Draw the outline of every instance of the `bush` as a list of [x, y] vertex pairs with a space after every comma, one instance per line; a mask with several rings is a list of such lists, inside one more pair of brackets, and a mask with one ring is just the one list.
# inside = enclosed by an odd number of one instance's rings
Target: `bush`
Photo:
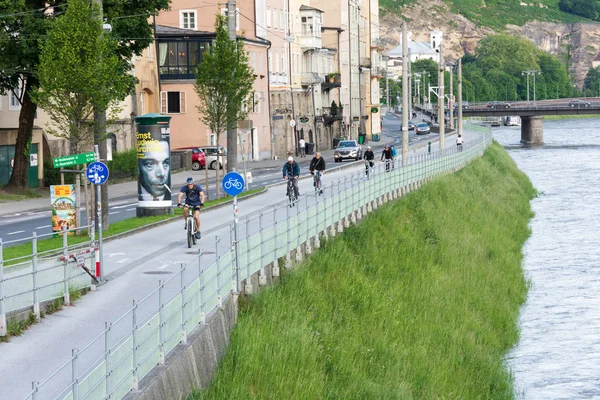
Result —
[[128, 178], [134, 178], [138, 176], [137, 153], [135, 147], [129, 150], [121, 152], [117, 152], [113, 154], [113, 160], [108, 163], [110, 173], [109, 180]]
[[[60, 168], [54, 168], [52, 161], [44, 161], [44, 186], [57, 185], [61, 185], [60, 176]], [[70, 173], [65, 173], [64, 176], [65, 180], [64, 181], [65, 184], [74, 184], [74, 174]], [[68, 168], [74, 168], [72, 167], [65, 167]]]

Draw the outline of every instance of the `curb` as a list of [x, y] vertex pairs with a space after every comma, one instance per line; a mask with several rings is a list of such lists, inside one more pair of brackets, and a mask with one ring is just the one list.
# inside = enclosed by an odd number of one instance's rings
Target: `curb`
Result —
[[[108, 242], [114, 240], [119, 239], [160, 226], [181, 218], [181, 216], [172, 216], [174, 217], [159, 221], [123, 232], [116, 234], [106, 238], [103, 238], [103, 242]], [[230, 199], [219, 204], [210, 206], [203, 209], [204, 212], [215, 209], [221, 208], [230, 205], [233, 201], [233, 199]], [[268, 187], [265, 187], [260, 191], [237, 199], [239, 203], [247, 199], [249, 199], [262, 194], [268, 191]]]

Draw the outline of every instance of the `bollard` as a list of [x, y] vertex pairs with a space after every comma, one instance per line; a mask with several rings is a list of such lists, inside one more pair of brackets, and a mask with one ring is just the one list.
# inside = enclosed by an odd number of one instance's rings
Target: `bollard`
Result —
[[63, 228], [63, 255], [64, 259], [63, 274], [64, 274], [63, 279], [63, 290], [64, 294], [63, 295], [64, 299], [63, 302], [66, 306], [70, 305], [69, 281], [68, 267], [69, 257], [68, 250], [67, 233], [67, 229], [65, 225]]
[[32, 269], [33, 275], [32, 273], [33, 291], [33, 307], [34, 313], [37, 319], [39, 319], [41, 315], [40, 312], [40, 307], [38, 287], [37, 281], [38, 267], [37, 239], [37, 235], [36, 232], [33, 232], [32, 245]]
[[428, 153], [430, 156], [431, 152], [431, 141], [429, 141], [428, 144]]
[[4, 280], [3, 257], [3, 242], [1, 237], [0, 240], [0, 337], [7, 336], [7, 327], [5, 310], [3, 290]]

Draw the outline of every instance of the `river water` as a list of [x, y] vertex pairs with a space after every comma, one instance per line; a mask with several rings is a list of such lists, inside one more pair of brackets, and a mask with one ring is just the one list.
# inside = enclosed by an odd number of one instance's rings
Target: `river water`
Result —
[[526, 304], [522, 307], [519, 320], [521, 336], [518, 345], [507, 355], [507, 363], [515, 378], [516, 398], [531, 400], [562, 399], [600, 399], [600, 128], [600, 119], [544, 121], [544, 146], [524, 149], [520, 144], [520, 127], [493, 128], [495, 140], [505, 146], [522, 171], [528, 175], [540, 195], [531, 202], [535, 216], [531, 222], [532, 235], [525, 245], [523, 267], [530, 286]]

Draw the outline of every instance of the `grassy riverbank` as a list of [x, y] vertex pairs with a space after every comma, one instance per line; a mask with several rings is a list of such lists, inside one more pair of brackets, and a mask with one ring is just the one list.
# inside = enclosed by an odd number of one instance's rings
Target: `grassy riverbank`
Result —
[[513, 398], [512, 380], [503, 362], [506, 353], [518, 340], [517, 319], [520, 305], [525, 301], [527, 289], [521, 266], [523, 244], [529, 235], [528, 222], [532, 215], [528, 201], [536, 194], [530, 182], [500, 146], [495, 144], [479, 159], [458, 173], [438, 179], [393, 204], [385, 206], [328, 243], [295, 270], [283, 277], [281, 285], [267, 290], [241, 305], [241, 312], [227, 353], [210, 388], [190, 394], [189, 399], [506, 399]]

